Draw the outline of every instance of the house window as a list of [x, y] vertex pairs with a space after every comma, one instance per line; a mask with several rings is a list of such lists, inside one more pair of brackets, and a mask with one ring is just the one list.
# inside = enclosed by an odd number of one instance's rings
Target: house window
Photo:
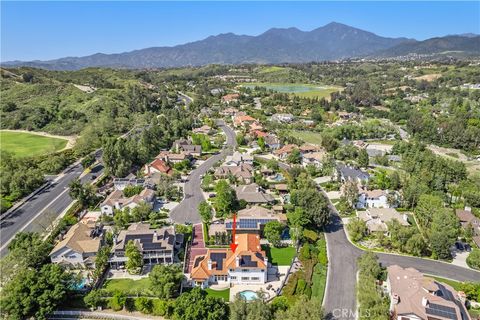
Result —
[[242, 272], [249, 272], [249, 270], [247, 269], [242, 269]]
[[230, 278], [231, 280], [235, 280], [238, 278], [235, 276], [231, 276]]
[[242, 277], [241, 280], [244, 281], [248, 281], [249, 279], [249, 277]]
[[251, 280], [254, 281], [258, 281], [261, 279], [258, 277], [252, 277]]

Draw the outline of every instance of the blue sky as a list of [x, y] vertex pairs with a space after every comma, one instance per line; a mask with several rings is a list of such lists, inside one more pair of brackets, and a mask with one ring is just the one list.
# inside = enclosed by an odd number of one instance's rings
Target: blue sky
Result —
[[384, 36], [393, 37], [408, 37], [420, 40], [436, 36], [464, 33], [480, 33], [480, 2], [360, 2], [199, 2], [39, 2], [1, 1], [1, 61], [18, 60], [51, 59], [68, 56], [82, 56], [99, 52], [114, 53], [155, 46], [169, 46], [202, 39], [210, 35], [229, 32], [240, 34], [257, 35], [272, 27], [296, 27], [302, 30], [311, 30], [333, 21], [340, 22]]

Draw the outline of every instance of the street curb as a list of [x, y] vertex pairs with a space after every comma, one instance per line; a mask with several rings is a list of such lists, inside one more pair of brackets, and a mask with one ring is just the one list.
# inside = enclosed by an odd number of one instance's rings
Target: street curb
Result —
[[325, 288], [322, 301], [322, 307], [325, 307], [325, 299], [328, 295], [329, 280], [331, 273], [331, 268], [330, 258], [331, 254], [330, 253], [329, 244], [328, 240], [327, 233], [324, 232], [324, 236], [326, 244], [327, 252], [327, 275], [325, 284]]

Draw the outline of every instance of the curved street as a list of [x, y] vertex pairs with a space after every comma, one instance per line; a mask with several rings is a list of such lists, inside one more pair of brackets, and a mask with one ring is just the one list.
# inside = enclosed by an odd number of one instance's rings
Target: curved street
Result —
[[204, 200], [204, 198], [201, 187], [201, 180], [203, 175], [217, 162], [224, 159], [227, 155], [232, 154], [234, 148], [236, 144], [235, 132], [222, 121], [220, 120], [217, 125], [222, 129], [226, 136], [226, 144], [220, 153], [212, 156], [209, 158], [197, 168], [191, 172], [184, 186], [184, 199], [170, 212], [170, 217], [174, 222], [183, 224], [187, 222], [192, 224], [202, 222], [198, 213], [198, 206], [200, 202]]
[[[347, 237], [345, 231], [342, 221], [336, 209], [328, 199], [333, 221], [326, 228], [326, 236], [329, 261], [328, 278], [323, 305], [329, 318], [340, 319], [347, 319], [351, 320], [355, 319], [356, 301], [356, 276], [357, 272], [356, 261], [364, 252], [352, 244]], [[438, 261], [409, 256], [380, 253], [376, 253], [379, 258], [379, 261], [383, 266], [387, 266], [396, 264], [403, 267], [412, 267], [426, 274], [440, 277], [453, 279], [459, 281], [480, 281], [480, 272], [450, 264]], [[322, 188], [323, 195], [326, 197], [325, 193]]]

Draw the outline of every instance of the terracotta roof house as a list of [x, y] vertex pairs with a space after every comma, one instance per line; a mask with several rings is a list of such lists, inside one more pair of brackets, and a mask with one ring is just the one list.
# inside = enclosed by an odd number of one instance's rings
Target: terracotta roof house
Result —
[[262, 137], [264, 138], [269, 135], [265, 132], [260, 130], [253, 130], [250, 132], [253, 137], [258, 138]]
[[250, 131], [259, 130], [263, 130], [263, 126], [258, 122], [256, 121], [254, 122], [249, 125], [249, 129]]
[[231, 107], [225, 109], [220, 112], [221, 115], [230, 116], [234, 116], [239, 110], [235, 108]]
[[153, 207], [155, 200], [155, 193], [152, 189], [145, 188], [140, 194], [129, 197], [125, 197], [122, 191], [118, 190], [113, 191], [105, 200], [101, 205], [101, 212], [106, 215], [113, 216], [114, 209], [121, 210], [126, 207], [132, 209], [139, 205], [140, 203], [144, 202]]
[[[236, 221], [236, 229], [238, 233], [261, 233], [265, 224], [271, 221], [278, 221], [286, 225], [287, 219], [286, 215], [281, 213], [277, 213], [272, 209], [265, 208], [257, 205], [238, 211]], [[225, 219], [225, 226], [226, 230], [232, 230], [233, 226], [233, 219]]]
[[144, 172], [147, 176], [151, 174], [156, 172], [164, 174], [169, 175], [173, 174], [173, 171], [171, 167], [164, 161], [160, 159], [156, 158], [150, 163], [145, 165]]
[[403, 268], [397, 265], [388, 266], [387, 288], [390, 296], [390, 305], [391, 319], [402, 320], [469, 320], [471, 319], [465, 307], [465, 303], [463, 297], [449, 285], [425, 276], [420, 272], [413, 268]]
[[281, 148], [277, 150], [274, 151], [274, 154], [278, 156], [281, 159], [286, 159], [291, 152], [295, 149], [298, 149], [298, 146], [294, 144], [289, 144], [285, 145]]
[[357, 211], [357, 217], [365, 221], [369, 232], [387, 232], [388, 228], [387, 223], [396, 220], [403, 226], [408, 226], [410, 225], [407, 220], [407, 216], [398, 212], [398, 211], [393, 208], [370, 208], [365, 211]]
[[141, 253], [145, 265], [160, 264], [171, 264], [174, 260], [174, 251], [179, 248], [183, 242], [183, 234], [176, 234], [173, 226], [164, 227], [157, 229], [150, 229], [150, 224], [136, 223], [129, 226], [128, 230], [121, 230], [118, 236], [114, 240], [114, 244], [112, 248], [112, 255], [109, 260], [110, 267], [117, 269], [122, 268], [129, 259], [125, 255], [126, 246], [129, 241], [133, 241]]
[[275, 200], [272, 195], [267, 193], [255, 183], [246, 185], [242, 185], [234, 187], [238, 200], [245, 200], [249, 205], [258, 204], [264, 204], [271, 203]]
[[88, 224], [79, 222], [71, 227], [60, 242], [55, 245], [49, 255], [52, 263], [60, 264], [72, 268], [94, 268], [96, 255], [101, 246], [103, 235], [102, 225], [93, 227]]
[[254, 170], [252, 165], [245, 163], [243, 163], [238, 166], [221, 166], [217, 168], [214, 174], [215, 177], [221, 179], [225, 179], [232, 175], [241, 181], [245, 183], [251, 183], [253, 179], [253, 174]]
[[240, 95], [236, 93], [232, 93], [234, 94], [229, 94], [222, 96], [222, 102], [229, 104], [229, 103], [238, 101]]
[[474, 229], [475, 235], [480, 235], [480, 218], [479, 218], [472, 214], [471, 208], [467, 207], [463, 210], [457, 208], [455, 212], [463, 228], [465, 228], [469, 225], [471, 225]]
[[204, 288], [208, 287], [212, 284], [222, 284], [226, 285], [239, 284], [245, 285], [252, 284], [262, 284], [267, 282], [267, 276], [268, 260], [264, 251], [262, 251], [260, 244], [260, 236], [257, 234], [237, 234], [235, 241], [238, 245], [237, 249], [233, 252], [229, 249], [208, 249], [205, 255], [196, 256], [192, 270], [189, 276], [191, 282], [195, 285]]
[[256, 119], [248, 115], [235, 115], [233, 119], [233, 123], [235, 127], [240, 127], [244, 126], [249, 125], [257, 121]]

